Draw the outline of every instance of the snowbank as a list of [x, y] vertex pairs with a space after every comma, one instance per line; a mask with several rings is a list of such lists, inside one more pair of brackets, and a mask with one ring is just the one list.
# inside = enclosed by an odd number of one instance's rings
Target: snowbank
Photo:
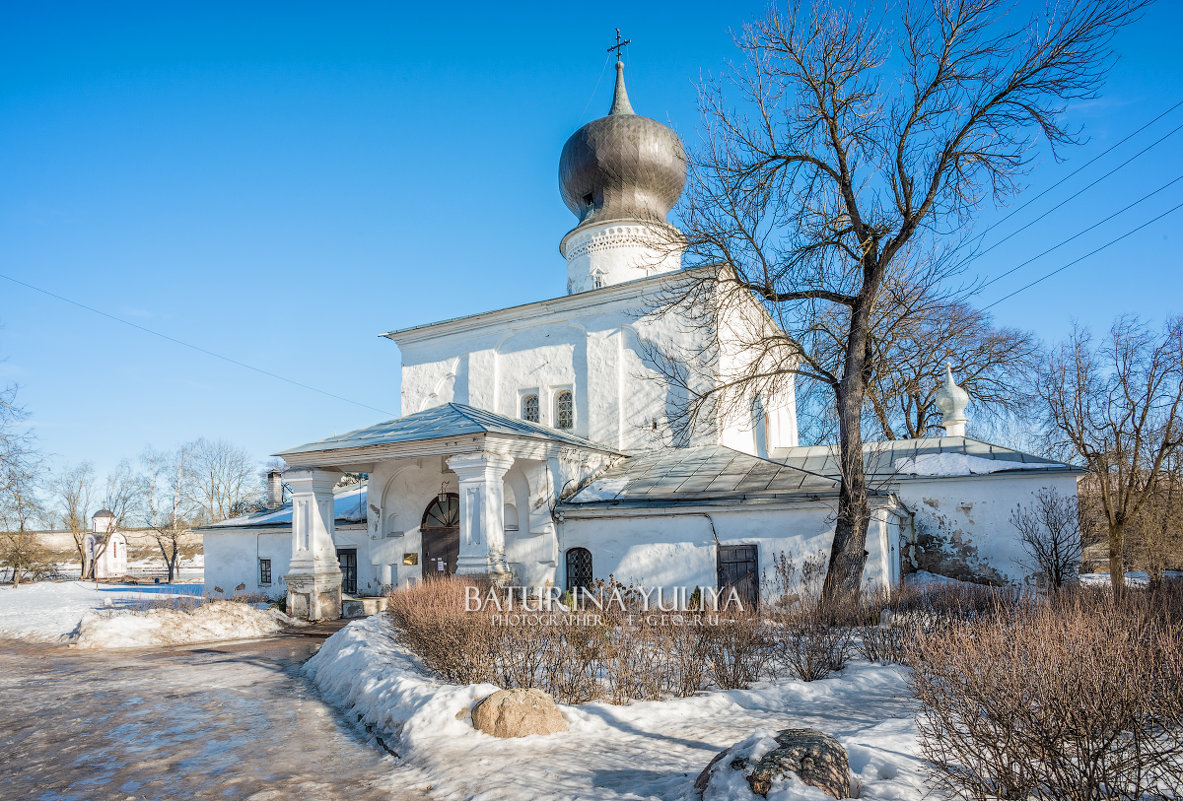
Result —
[[18, 588], [0, 586], [0, 639], [18, 639], [27, 641], [58, 642], [70, 639], [86, 613], [96, 609], [132, 607], [170, 595], [191, 595], [194, 590], [200, 592], [200, 586], [150, 585], [140, 588], [125, 588], [76, 582], [43, 582], [23, 585]]
[[258, 609], [248, 604], [228, 601], [213, 601], [190, 611], [162, 608], [139, 611], [108, 610], [87, 612], [82, 619], [76, 643], [80, 648], [130, 648], [260, 638], [281, 633], [292, 620], [276, 610]]
[[718, 751], [751, 736], [755, 730], [813, 727], [836, 737], [846, 747], [859, 797], [867, 800], [921, 801], [924, 787], [911, 699], [898, 669], [857, 663], [833, 679], [810, 683], [787, 681], [757, 684], [752, 689], [703, 693], [690, 698], [615, 706], [600, 703], [560, 707], [571, 731], [502, 741], [473, 729], [467, 714], [474, 701], [497, 689], [491, 685], [452, 686], [429, 677], [413, 654], [398, 644], [384, 614], [354, 622], [331, 637], [305, 667], [327, 701], [352, 713], [404, 759], [400, 771], [403, 786], [430, 787], [433, 797], [538, 801], [549, 799], [654, 799], [691, 801], [694, 779]]

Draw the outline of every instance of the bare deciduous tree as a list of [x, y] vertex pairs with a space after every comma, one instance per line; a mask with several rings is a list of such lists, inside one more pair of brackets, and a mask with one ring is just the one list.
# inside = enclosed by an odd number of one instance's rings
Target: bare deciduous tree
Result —
[[193, 500], [200, 508], [202, 521], [208, 523], [224, 520], [246, 511], [257, 498], [258, 493], [256, 465], [245, 451], [225, 441], [202, 438], [193, 443], [190, 462], [193, 480], [192, 484]]
[[1018, 531], [1025, 550], [1034, 561], [1052, 589], [1057, 592], [1077, 575], [1081, 560], [1082, 548], [1077, 501], [1076, 497], [1063, 495], [1045, 486], [1038, 491], [1029, 505], [1018, 505], [1011, 513], [1010, 521]]
[[52, 477], [50, 488], [50, 492], [57, 517], [61, 524], [70, 534], [73, 541], [80, 568], [80, 577], [85, 577], [87, 570], [86, 536], [90, 530], [90, 518], [94, 487], [94, 468], [90, 463], [84, 462], [74, 466], [66, 468]]
[[112, 542], [111, 532], [128, 529], [139, 515], [144, 496], [144, 488], [142, 479], [134, 470], [130, 462], [125, 459], [108, 475], [101, 499], [102, 507], [112, 514], [109, 531], [104, 536], [95, 538], [94, 551], [87, 555], [89, 562], [85, 564], [83, 578], [96, 578], [95, 569], [98, 562]]
[[[997, 201], [1011, 194], [1041, 135], [1054, 150], [1077, 140], [1062, 116], [1068, 101], [1093, 97], [1112, 58], [1109, 45], [1116, 30], [1134, 19], [1143, 0], [1076, 0], [1050, 5], [1043, 14], [1023, 21], [1005, 0], [903, 0], [897, 21], [821, 1], [790, 0], [786, 9], [744, 29], [737, 42], [744, 59], [725, 85], [707, 82], [700, 94], [705, 125], [703, 146], [692, 160], [690, 190], [683, 215], [688, 266], [723, 265], [699, 273], [715, 304], [748, 304], [757, 297], [782, 330], [735, 346], [756, 353], [749, 367], [715, 387], [690, 394], [690, 408], [729, 398], [740, 404], [776, 395], [787, 375], [803, 375], [831, 388], [838, 421], [839, 504], [825, 590], [829, 597], [857, 594], [866, 558], [866, 530], [869, 516], [862, 436], [868, 389], [876, 375], [876, 311], [890, 286], [939, 287], [954, 270], [949, 255], [988, 192]], [[828, 337], [841, 353], [835, 364], [822, 355]], [[835, 319], [839, 325], [827, 328], [818, 321]]]
[[194, 507], [192, 463], [195, 443], [182, 444], [175, 451], [168, 453], [148, 450], [140, 457], [144, 468], [144, 519], [153, 540], [156, 544], [166, 565], [169, 583], [175, 579], [182, 537], [189, 531], [190, 523], [200, 512]]
[[1047, 410], [1050, 426], [1065, 447], [1070, 447], [1093, 470], [1097, 498], [1107, 527], [1110, 575], [1115, 594], [1124, 591], [1126, 535], [1157, 491], [1169, 460], [1183, 449], [1183, 317], [1168, 321], [1159, 339], [1134, 317], [1117, 319], [1104, 342], [1095, 345], [1088, 331], [1076, 329], [1068, 342], [1055, 351], [1041, 372], [1037, 388]]

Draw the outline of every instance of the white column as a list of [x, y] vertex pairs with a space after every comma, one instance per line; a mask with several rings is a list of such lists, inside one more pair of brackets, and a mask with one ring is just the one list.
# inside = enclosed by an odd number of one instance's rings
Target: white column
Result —
[[335, 508], [332, 490], [340, 473], [316, 469], [300, 469], [287, 472], [285, 478], [292, 490], [292, 556], [285, 579], [288, 591], [288, 612], [291, 616], [314, 620], [337, 619], [341, 613], [341, 573], [336, 554], [334, 535]]
[[486, 452], [475, 454], [463, 454], [450, 457], [447, 461], [448, 467], [458, 476], [460, 504], [460, 549], [457, 568], [457, 573], [488, 575], [498, 580], [505, 580], [510, 575], [505, 562], [504, 509], [504, 476], [513, 463], [513, 457], [497, 453]]

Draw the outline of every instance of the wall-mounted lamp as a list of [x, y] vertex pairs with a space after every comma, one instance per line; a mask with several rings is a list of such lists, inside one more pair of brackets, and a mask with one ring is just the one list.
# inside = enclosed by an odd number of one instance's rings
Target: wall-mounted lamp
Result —
[[438, 495], [438, 499], [441, 505], [446, 504], [448, 499], [447, 482], [441, 482], [441, 486]]

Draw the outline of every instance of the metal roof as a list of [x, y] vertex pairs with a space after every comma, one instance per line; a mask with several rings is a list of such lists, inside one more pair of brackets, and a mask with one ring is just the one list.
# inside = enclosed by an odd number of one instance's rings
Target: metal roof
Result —
[[703, 446], [699, 447], [666, 449], [630, 457], [602, 474], [594, 481], [561, 504], [568, 509], [624, 505], [658, 505], [753, 500], [810, 500], [837, 493], [838, 481], [799, 469], [749, 455], [724, 446]]
[[[340, 525], [355, 523], [363, 523], [367, 521], [367, 500], [368, 481], [334, 489], [334, 504], [335, 524]], [[276, 509], [259, 511], [207, 525], [199, 527], [195, 531], [265, 527], [290, 527], [292, 521], [293, 507], [290, 502]]]
[[484, 433], [491, 433], [545, 439], [602, 451], [616, 452], [614, 450], [570, 433], [458, 403], [450, 403], [322, 440], [312, 442], [273, 454], [280, 456], [358, 448], [370, 446], [413, 442]]
[[[868, 478], [911, 480], [991, 472], [1084, 473], [1083, 469], [1069, 464], [967, 437], [946, 436], [863, 443], [864, 463]], [[771, 456], [777, 462], [832, 478], [840, 476], [836, 445], [778, 448]], [[929, 456], [954, 455], [968, 458], [962, 460], [968, 470], [964, 473], [940, 472], [924, 473], [923, 464], [938, 465]], [[977, 460], [994, 463], [990, 469], [974, 470]], [[914, 473], [901, 471], [901, 467], [920, 470]]]

